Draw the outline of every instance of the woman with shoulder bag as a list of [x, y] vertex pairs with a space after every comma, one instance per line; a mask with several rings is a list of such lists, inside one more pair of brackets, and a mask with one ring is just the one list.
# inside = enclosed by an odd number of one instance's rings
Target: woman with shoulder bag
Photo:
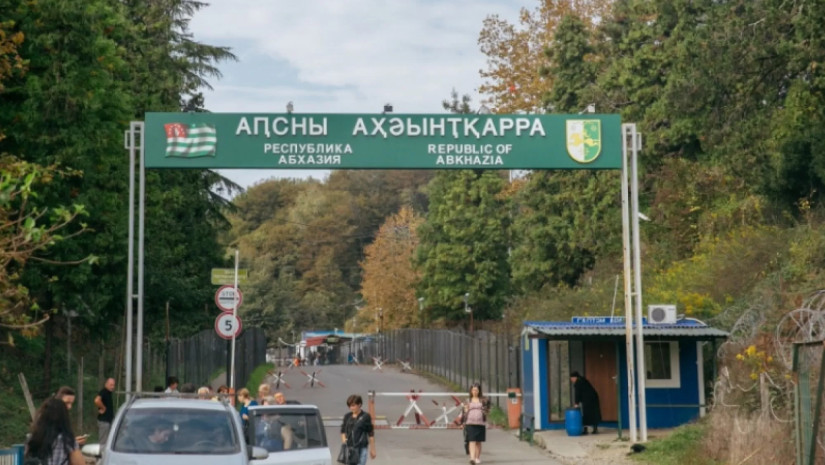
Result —
[[481, 464], [480, 456], [482, 448], [482, 444], [486, 439], [486, 418], [489, 411], [489, 401], [483, 396], [480, 383], [473, 383], [470, 389], [468, 400], [464, 403], [462, 417], [464, 425], [466, 441], [469, 447], [470, 464]]
[[30, 437], [27, 442], [24, 455], [26, 463], [35, 463], [45, 465], [85, 465], [85, 460], [82, 456], [79, 445], [72, 431], [68, 409], [62, 400], [55, 398], [50, 398], [41, 405], [31, 426]]
[[346, 403], [350, 410], [343, 418], [341, 429], [342, 447], [341, 453], [338, 458], [338, 462], [353, 465], [366, 465], [368, 450], [370, 458], [375, 459], [377, 455], [375, 446], [374, 429], [370, 415], [362, 410], [362, 399], [360, 395], [354, 394], [348, 397]]

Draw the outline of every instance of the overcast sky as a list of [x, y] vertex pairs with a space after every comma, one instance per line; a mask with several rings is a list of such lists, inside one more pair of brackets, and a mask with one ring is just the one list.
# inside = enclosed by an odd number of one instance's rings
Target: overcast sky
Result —
[[[238, 57], [239, 62], [219, 64], [224, 78], [211, 80], [215, 91], [205, 90], [206, 106], [212, 112], [247, 112], [282, 113], [291, 100], [297, 113], [380, 113], [386, 103], [392, 104], [396, 113], [444, 113], [440, 103], [449, 97], [452, 90], [471, 95], [476, 106], [480, 100], [476, 90], [482, 82], [478, 71], [486, 68], [486, 57], [481, 53], [477, 42], [485, 17], [495, 14], [516, 25], [520, 8], [535, 9], [535, 0], [206, 0], [210, 5], [196, 13], [190, 26], [195, 40], [212, 45], [229, 46]], [[245, 187], [271, 177], [326, 177], [326, 171], [270, 170], [220, 170], [224, 175]]]

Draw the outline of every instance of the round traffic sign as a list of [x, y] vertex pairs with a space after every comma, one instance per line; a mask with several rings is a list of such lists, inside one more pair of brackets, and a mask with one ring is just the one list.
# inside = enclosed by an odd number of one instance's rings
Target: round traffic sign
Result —
[[241, 331], [242, 327], [241, 321], [239, 317], [230, 313], [222, 313], [215, 319], [215, 329], [218, 336], [224, 339], [232, 339], [233, 337], [237, 338]]
[[215, 295], [215, 302], [219, 309], [220, 309], [224, 312], [232, 312], [237, 301], [237, 307], [240, 307], [243, 301], [243, 296], [240, 289], [236, 289], [234, 286], [228, 285], [224, 285], [218, 289]]

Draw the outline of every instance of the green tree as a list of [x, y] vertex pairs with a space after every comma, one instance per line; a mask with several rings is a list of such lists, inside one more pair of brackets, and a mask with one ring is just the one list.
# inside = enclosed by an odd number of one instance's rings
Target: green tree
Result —
[[620, 181], [618, 173], [582, 171], [561, 173], [543, 171], [531, 173], [526, 184], [515, 196], [516, 211], [513, 227], [513, 247], [510, 259], [514, 286], [522, 292], [538, 290], [547, 285], [553, 286], [561, 284], [575, 286], [582, 275], [594, 266], [596, 259], [618, 253], [621, 242]]
[[477, 319], [499, 319], [510, 292], [507, 257], [509, 222], [505, 200], [501, 194], [506, 182], [499, 172], [487, 171], [455, 170], [439, 172], [429, 186], [430, 205], [426, 220], [419, 229], [420, 244], [417, 254], [417, 264], [422, 277], [418, 286], [419, 294], [425, 298], [430, 320], [444, 317], [445, 324], [463, 320], [464, 294], [470, 293], [469, 303]]
[[540, 74], [545, 77], [552, 76], [553, 83], [550, 91], [544, 95], [544, 106], [548, 111], [558, 113], [575, 113], [583, 111], [589, 102], [582, 102], [582, 90], [594, 85], [598, 69], [595, 61], [594, 52], [590, 37], [591, 31], [587, 24], [574, 14], [567, 14], [561, 18], [556, 30], [552, 48], [545, 49], [545, 54], [548, 58], [549, 65], [540, 70]]

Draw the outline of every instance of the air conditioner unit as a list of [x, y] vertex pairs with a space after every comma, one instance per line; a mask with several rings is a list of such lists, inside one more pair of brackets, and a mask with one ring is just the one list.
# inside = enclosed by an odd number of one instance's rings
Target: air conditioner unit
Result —
[[675, 305], [664, 305], [659, 304], [655, 305], [649, 305], [648, 310], [648, 322], [651, 324], [675, 324], [677, 321], [677, 311]]

